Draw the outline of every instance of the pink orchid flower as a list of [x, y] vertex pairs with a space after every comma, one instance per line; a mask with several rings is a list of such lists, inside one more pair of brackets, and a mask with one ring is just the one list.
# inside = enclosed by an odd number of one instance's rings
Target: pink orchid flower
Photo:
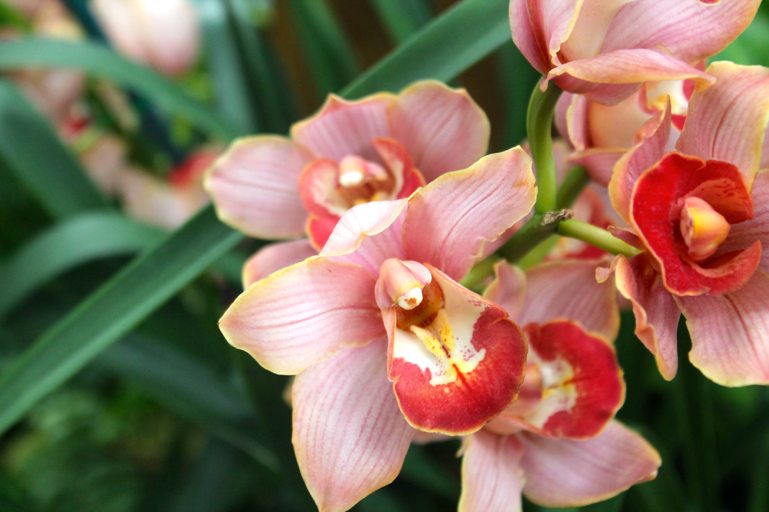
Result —
[[646, 252], [629, 260], [620, 256], [613, 263], [618, 290], [633, 303], [636, 320], [636, 334], [655, 357], [660, 373], [667, 379], [674, 378], [677, 368], [676, 332], [680, 311], [685, 315], [692, 340], [691, 362], [713, 381], [728, 386], [769, 383], [769, 260], [762, 249], [769, 240], [769, 173], [759, 170], [769, 164], [769, 154], [761, 152], [769, 115], [769, 69], [758, 67], [745, 67], [726, 62], [713, 63], [707, 70], [719, 81], [706, 91], [693, 93], [687, 118], [674, 152], [667, 151], [671, 128], [671, 108], [667, 109], [664, 121], [620, 160], [608, 188], [614, 207], [633, 229], [615, 233]]
[[722, 2], [718, 0], [510, 0], [510, 20], [513, 40], [532, 65], [545, 76], [542, 88], [551, 80], [564, 91], [585, 95], [591, 100], [610, 105], [615, 104], [630, 96], [645, 82], [692, 79], [702, 88], [713, 83], [713, 78], [689, 64], [703, 61], [721, 51], [749, 25], [758, 10], [761, 0], [732, 0]]
[[581, 165], [585, 167], [593, 180], [604, 186], [608, 186], [614, 167], [619, 159], [647, 134], [655, 130], [664, 117], [665, 109], [670, 101], [672, 112], [672, 123], [669, 150], [673, 149], [686, 119], [689, 100], [695, 89], [695, 83], [690, 80], [644, 83], [640, 90], [617, 105], [609, 106], [588, 100], [585, 96], [566, 93], [560, 97], [556, 110], [555, 120], [558, 130], [568, 143], [572, 151], [567, 157], [567, 162], [572, 165]]
[[523, 333], [502, 308], [457, 284], [480, 255], [484, 243], [497, 237], [529, 211], [535, 202], [536, 188], [529, 157], [520, 147], [485, 157], [466, 170], [445, 174], [404, 200], [367, 202], [345, 212], [321, 253], [252, 284], [229, 308], [218, 325], [232, 346], [248, 351], [264, 368], [279, 374], [297, 374], [293, 388], [294, 425], [293, 439], [298, 462], [307, 485], [321, 511], [343, 511], [396, 477], [416, 429], [453, 435], [473, 433], [512, 403], [523, 378], [527, 348]]
[[[521, 511], [521, 494], [535, 503], [550, 507], [583, 506], [610, 498], [635, 484], [653, 479], [661, 462], [659, 455], [642, 437], [613, 419], [624, 400], [625, 386], [611, 341], [616, 336], [619, 320], [602, 318], [604, 310], [616, 312], [613, 286], [596, 285], [592, 265], [577, 261], [547, 263], [524, 273], [505, 263], [497, 265], [497, 278], [485, 293], [486, 297], [502, 305], [523, 325], [529, 341], [528, 367], [518, 400], [480, 431], [464, 439], [460, 512], [500, 512]], [[576, 293], [583, 299], [574, 302]]]
[[488, 118], [465, 91], [452, 89], [437, 81], [420, 81], [396, 94], [382, 93], [349, 102], [331, 94], [317, 115], [291, 126], [291, 139], [272, 135], [251, 137], [236, 141], [210, 171], [205, 183], [222, 221], [251, 236], [269, 239], [295, 238], [307, 234], [310, 239], [303, 243], [293, 242], [270, 247], [268, 255], [257, 254], [244, 271], [244, 280], [247, 285], [277, 270], [271, 263], [281, 260], [286, 265], [298, 262], [322, 248], [339, 220], [350, 207], [371, 201], [403, 199], [410, 196], [416, 189], [446, 173], [466, 168], [486, 154], [490, 130]]

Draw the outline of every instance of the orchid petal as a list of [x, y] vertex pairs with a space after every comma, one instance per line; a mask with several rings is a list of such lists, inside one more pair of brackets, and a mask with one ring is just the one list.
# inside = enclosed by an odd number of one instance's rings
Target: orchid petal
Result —
[[521, 492], [525, 479], [519, 463], [523, 454], [521, 443], [515, 436], [500, 436], [481, 430], [467, 439], [462, 462], [462, 492], [459, 503], [459, 512], [521, 512]]
[[619, 255], [614, 261], [612, 266], [616, 275], [616, 287], [623, 297], [632, 302], [636, 322], [635, 334], [654, 356], [660, 374], [667, 380], [672, 380], [676, 374], [678, 365], [677, 346], [677, 328], [680, 314], [672, 294], [665, 288], [661, 277], [653, 268], [646, 253], [629, 259]]
[[624, 5], [639, 0], [584, 0], [580, 5], [577, 18], [571, 29], [568, 39], [561, 44], [560, 51], [569, 61], [591, 57], [599, 53], [607, 33], [614, 18]]
[[387, 93], [380, 93], [355, 101], [347, 101], [331, 93], [321, 109], [315, 116], [295, 124], [291, 128], [291, 138], [312, 151], [316, 157], [326, 157], [338, 163], [346, 156], [355, 155], [368, 160], [376, 160], [377, 154], [372, 145], [372, 140], [378, 138], [387, 138], [392, 136], [388, 120], [388, 111], [395, 99], [394, 95]]
[[247, 289], [250, 285], [268, 276], [277, 271], [300, 262], [312, 256], [317, 255], [317, 251], [313, 248], [307, 239], [302, 239], [271, 244], [258, 251], [246, 261], [242, 271], [243, 288]]
[[568, 163], [574, 165], [581, 165], [586, 169], [591, 179], [602, 186], [608, 186], [613, 175], [615, 166], [619, 161], [627, 152], [628, 148], [615, 149], [611, 149], [596, 148], [573, 154], [568, 159]]
[[555, 120], [556, 126], [559, 132], [576, 151], [581, 151], [585, 150], [589, 143], [588, 120], [588, 109], [590, 102], [583, 96], [567, 93], [563, 93], [556, 106]]
[[444, 175], [434, 181], [409, 200], [409, 207], [403, 227], [403, 241], [409, 259], [431, 264], [455, 279], [463, 278], [482, 251], [484, 241], [497, 239], [504, 231], [527, 214], [534, 204], [537, 189], [531, 167], [531, 158], [518, 146], [506, 152], [487, 156], [466, 170]]
[[219, 322], [219, 327], [229, 343], [249, 353], [266, 369], [279, 374], [295, 374], [337, 352], [341, 347], [364, 345], [384, 334], [384, 329], [374, 297], [375, 278], [361, 266], [334, 261], [318, 256], [284, 269], [252, 285], [236, 299]]
[[[509, 7], [509, 15], [512, 37], [515, 44], [526, 58], [539, 73], [546, 74], [548, 70], [552, 66], [548, 48], [543, 45], [545, 38], [543, 31], [542, 21], [543, 9], [538, 6], [534, 6], [534, 10], [530, 10], [530, 0], [511, 0]], [[570, 7], [544, 11], [549, 12], [557, 11], [558, 17], [567, 19], [567, 25], [573, 16], [574, 6]]]
[[490, 301], [500, 306], [507, 311], [512, 321], [517, 321], [524, 304], [526, 293], [527, 284], [526, 275], [519, 267], [509, 264], [505, 261], [501, 261], [494, 265], [495, 277], [491, 284], [485, 290], [483, 296]]
[[639, 92], [618, 104], [610, 107], [596, 102], [590, 102], [587, 115], [589, 127], [589, 136], [593, 147], [600, 148], [628, 148], [632, 147], [635, 134], [653, 115], [645, 106], [645, 95]]
[[524, 495], [535, 503], [551, 507], [583, 506], [613, 497], [633, 485], [655, 478], [661, 462], [659, 454], [646, 440], [617, 421], [612, 421], [600, 435], [588, 440], [551, 439], [534, 434], [522, 433], [519, 437], [525, 447], [521, 465], [527, 478], [523, 491]]
[[[431, 291], [425, 286], [424, 291], [431, 293], [432, 300], [426, 295], [421, 305], [423, 309], [413, 309], [413, 316], [402, 316], [393, 308], [383, 310], [385, 323], [390, 337], [389, 372], [400, 407], [409, 423], [421, 430], [456, 435], [463, 435], [475, 432], [509, 405], [515, 398], [524, 376], [527, 347], [524, 335], [518, 326], [507, 318], [507, 313], [501, 308], [464, 288], [433, 267], [426, 265], [432, 275]], [[423, 314], [431, 314], [427, 323], [421, 318]], [[425, 307], [438, 306], [434, 313]]]
[[308, 488], [321, 512], [344, 512], [369, 494], [393, 481], [399, 472], [415, 430], [409, 426], [400, 413], [385, 372], [386, 342], [381, 338], [364, 347], [346, 348], [327, 360], [310, 367], [297, 376], [293, 388], [293, 441], [299, 466]]
[[312, 155], [305, 149], [284, 138], [275, 136], [258, 136], [235, 141], [223, 156], [218, 159], [207, 175], [205, 182], [206, 190], [211, 194], [219, 217], [222, 221], [251, 236], [263, 238], [284, 238], [301, 236], [304, 232], [307, 215], [299, 196], [298, 185], [302, 169], [312, 161]]
[[[737, 250], [744, 250], [757, 241], [761, 242], [762, 248], [769, 248], [769, 169], [759, 172], [754, 183], [751, 194], [754, 206], [753, 219], [741, 223], [733, 224], [728, 237], [720, 247], [719, 252], [729, 252]], [[765, 272], [769, 273], [769, 250], [763, 250], [759, 268]]]
[[377, 201], [359, 205], [348, 210], [338, 223], [320, 254], [338, 261], [353, 263], [362, 266], [374, 275], [378, 275], [380, 267], [385, 260], [392, 258], [407, 260], [402, 240], [402, 228], [408, 204], [408, 199], [393, 201]]
[[626, 222], [630, 223], [630, 209], [633, 192], [636, 183], [643, 173], [661, 160], [667, 152], [671, 129], [671, 108], [669, 102], [665, 112], [660, 112], [658, 116], [648, 121], [639, 142], [619, 160], [615, 167], [608, 187], [611, 201], [615, 210]]
[[687, 120], [676, 147], [682, 153], [708, 160], [712, 159], [734, 164], [744, 176], [750, 189], [761, 162], [761, 153], [767, 124], [769, 120], [769, 69], [758, 66], [746, 67], [727, 62], [717, 62], [710, 65], [707, 72], [718, 78], [717, 84], [701, 92], [695, 92], [690, 101]]
[[692, 350], [689, 355], [692, 364], [701, 370], [705, 376], [719, 384], [727, 386], [740, 386], [769, 383], [769, 287], [769, 275], [758, 269], [749, 281], [739, 290], [719, 296], [679, 297], [677, 301], [686, 317], [692, 340]]
[[466, 168], [485, 155], [488, 147], [490, 132], [490, 124], [484, 112], [463, 89], [454, 90], [439, 82], [430, 80], [416, 83], [399, 93], [389, 112], [393, 137], [404, 145], [415, 164], [429, 182], [446, 173]]
[[614, 19], [600, 51], [605, 52], [628, 48], [649, 48], [659, 44], [663, 45], [675, 56], [685, 62], [696, 62], [704, 60], [720, 52], [740, 34], [752, 22], [761, 0], [737, 0], [721, 1], [679, 0], [672, 2], [661, 2], [657, 0], [640, 0], [621, 10]]

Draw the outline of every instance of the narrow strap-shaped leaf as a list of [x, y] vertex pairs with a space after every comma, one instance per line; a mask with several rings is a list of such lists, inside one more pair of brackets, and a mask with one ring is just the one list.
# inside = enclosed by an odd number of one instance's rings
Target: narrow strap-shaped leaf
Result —
[[56, 276], [86, 262], [106, 257], [136, 253], [163, 237], [163, 231], [133, 221], [116, 212], [88, 212], [67, 219], [44, 231], [18, 250], [10, 260], [0, 268], [0, 318], [23, 299]]
[[511, 38], [508, 16], [508, 0], [465, 0], [435, 19], [420, 30], [419, 35], [408, 40], [345, 88], [344, 93], [350, 97], [358, 97], [381, 90], [397, 91], [405, 84], [421, 79], [432, 78], [448, 82]]
[[144, 96], [154, 104], [189, 121], [199, 128], [215, 136], [226, 139], [234, 138], [239, 133], [236, 129], [220, 118], [208, 108], [185, 93], [174, 84], [148, 68], [129, 61], [99, 43], [85, 42], [74, 43], [51, 39], [31, 39], [0, 43], [0, 71], [8, 71], [24, 68], [69, 68], [81, 70], [88, 74], [108, 79], [119, 85], [129, 87]]
[[[223, 225], [216, 218], [212, 207], [208, 207], [157, 247], [149, 249], [101, 287], [43, 336], [0, 377], [0, 433], [6, 430], [23, 416], [41, 398], [53, 390], [86, 365], [105, 348], [125, 334], [242, 239], [242, 235]], [[413, 70], [422, 65], [434, 69], [443, 69], [441, 78], [449, 80], [496, 47], [483, 37], [474, 42], [465, 41], [472, 49], [473, 59], [466, 56], [461, 61], [463, 65], [447, 64], [456, 60], [456, 55], [440, 51], [434, 55], [418, 49], [428, 48], [437, 41], [446, 42], [463, 33], [485, 34], [498, 29], [499, 17], [507, 24], [505, 10], [498, 10], [502, 2], [495, 0], [486, 3], [475, 0], [467, 0], [416, 34], [408, 44], [418, 54], [410, 58], [402, 49], [396, 50], [397, 58], [389, 57], [374, 69], [361, 84], [346, 89], [345, 94], [352, 97], [385, 88], [401, 89], [414, 79]], [[474, 16], [457, 15], [457, 9], [466, 7], [477, 11]], [[496, 8], [486, 13], [488, 4], [493, 4]], [[431, 44], [419, 42], [427, 38]], [[475, 27], [479, 23], [485, 27]]]
[[397, 43], [402, 43], [412, 35], [420, 28], [429, 21], [431, 14], [429, 4], [424, 0], [369, 0], [376, 11], [391, 39]]
[[[74, 156], [64, 147], [46, 119], [36, 110], [16, 88], [7, 81], [0, 79], [0, 157], [15, 176], [37, 199], [42, 207], [54, 218], [63, 217], [85, 210], [106, 207], [107, 201], [87, 176]], [[0, 43], [0, 61], [3, 57], [4, 45]]]
[[212, 207], [208, 207], [183, 227], [144, 252], [83, 302], [71, 313], [47, 332], [28, 350], [5, 371], [0, 379], [0, 432], [4, 431], [41, 398], [60, 385], [176, 293], [242, 239], [242, 235], [219, 222]]

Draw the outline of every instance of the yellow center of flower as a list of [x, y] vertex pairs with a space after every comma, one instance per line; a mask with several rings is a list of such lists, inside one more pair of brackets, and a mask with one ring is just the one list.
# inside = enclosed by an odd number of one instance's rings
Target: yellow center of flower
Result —
[[689, 256], [695, 261], [701, 261], [713, 255], [727, 237], [730, 231], [730, 225], [722, 215], [717, 212], [705, 201], [696, 197], [690, 197], [685, 200], [681, 215], [680, 225], [681, 233], [688, 248]]

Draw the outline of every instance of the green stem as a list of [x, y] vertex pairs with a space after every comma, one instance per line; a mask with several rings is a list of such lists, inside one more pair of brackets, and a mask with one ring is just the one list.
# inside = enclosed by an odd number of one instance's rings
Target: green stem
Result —
[[570, 208], [585, 188], [591, 182], [590, 177], [584, 167], [580, 166], [575, 166], [569, 172], [563, 180], [557, 194], [557, 209], [563, 209]]
[[624, 255], [628, 257], [633, 257], [643, 252], [615, 237], [608, 231], [588, 223], [572, 219], [561, 222], [557, 225], [557, 233], [562, 236], [577, 239], [588, 243], [613, 255]]
[[552, 138], [552, 123], [556, 105], [563, 91], [550, 82], [546, 91], [542, 92], [537, 83], [532, 93], [527, 113], [527, 132], [530, 149], [537, 176], [538, 195], [534, 211], [541, 216], [556, 209], [557, 201], [557, 183]]

